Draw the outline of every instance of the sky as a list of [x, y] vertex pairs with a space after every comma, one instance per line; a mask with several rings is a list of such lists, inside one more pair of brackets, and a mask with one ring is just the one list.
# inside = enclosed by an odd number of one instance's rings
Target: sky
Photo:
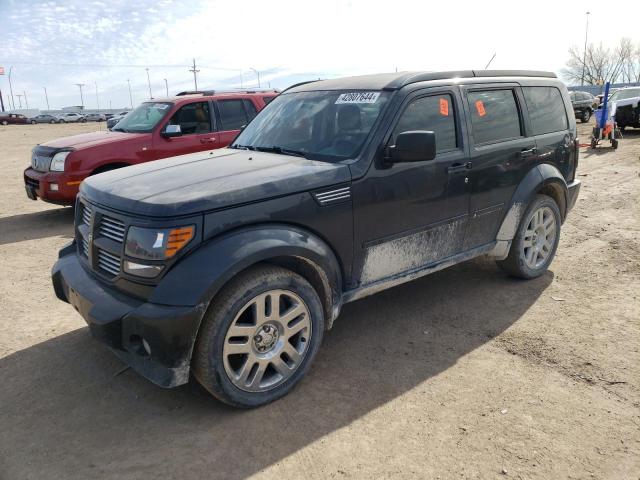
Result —
[[615, 1], [614, 11], [625, 13], [612, 20], [610, 8], [597, 1], [530, 1], [460, 0], [456, 2], [351, 0], [192, 1], [154, 0], [67, 0], [0, 0], [0, 66], [5, 68], [5, 75], [0, 77], [0, 86], [6, 107], [9, 95], [8, 71], [10, 66], [15, 105], [20, 104], [16, 94], [25, 94], [30, 108], [46, 109], [45, 86], [51, 110], [81, 103], [78, 83], [82, 83], [85, 108], [129, 108], [128, 78], [130, 82], [134, 106], [150, 97], [147, 67], [153, 98], [166, 96], [165, 80], [170, 94], [195, 87], [189, 67], [194, 58], [198, 67], [198, 88], [227, 89], [258, 87], [257, 70], [262, 87], [283, 88], [302, 80], [405, 70], [431, 70], [482, 69], [495, 54], [491, 68], [550, 70], [560, 74], [572, 45], [584, 45], [586, 11], [590, 11], [589, 22], [589, 42], [615, 46], [621, 37], [629, 37], [640, 46], [640, 0]]

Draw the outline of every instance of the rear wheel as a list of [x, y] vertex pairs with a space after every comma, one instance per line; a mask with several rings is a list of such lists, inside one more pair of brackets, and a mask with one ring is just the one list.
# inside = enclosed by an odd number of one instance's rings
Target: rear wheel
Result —
[[57, 123], [54, 121], [56, 120], [52, 120], [48, 123], [53, 124]]
[[560, 212], [556, 203], [551, 197], [544, 195], [537, 195], [527, 209], [521, 220], [515, 237], [512, 243], [508, 257], [504, 260], [497, 262], [500, 267], [512, 276], [527, 279], [538, 277], [544, 273], [554, 258], [560, 238], [561, 220]]
[[8, 125], [8, 121], [6, 120], [4, 120], [0, 123], [3, 125]]
[[34, 121], [36, 120], [32, 120], [30, 123], [34, 125], [38, 122]]
[[591, 116], [591, 111], [589, 110], [584, 110], [581, 115], [580, 119], [582, 123], [586, 123], [590, 120]]
[[287, 394], [304, 376], [320, 346], [324, 328], [323, 310], [317, 293], [305, 279], [294, 272], [276, 266], [260, 265], [247, 270], [231, 281], [215, 298], [203, 321], [195, 347], [193, 369], [194, 376], [210, 393], [226, 403], [241, 407], [257, 407], [271, 402]]

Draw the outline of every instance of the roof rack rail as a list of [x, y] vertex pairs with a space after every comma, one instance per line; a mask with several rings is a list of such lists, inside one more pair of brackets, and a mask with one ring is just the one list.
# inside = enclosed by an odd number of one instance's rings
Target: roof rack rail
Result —
[[241, 89], [237, 90], [189, 90], [180, 92], [175, 95], [178, 96], [194, 95], [211, 96], [219, 94], [239, 93], [240, 94], [267, 93], [279, 93], [279, 90], [275, 89], [252, 89], [250, 90]]
[[443, 80], [455, 77], [459, 78], [490, 77], [534, 77], [557, 78], [556, 73], [545, 71], [521, 70], [468, 70], [464, 71], [427, 72], [419, 73], [409, 73], [405, 76], [401, 76], [391, 82], [384, 88], [390, 90], [394, 90], [409, 84], [423, 81], [438, 80]]

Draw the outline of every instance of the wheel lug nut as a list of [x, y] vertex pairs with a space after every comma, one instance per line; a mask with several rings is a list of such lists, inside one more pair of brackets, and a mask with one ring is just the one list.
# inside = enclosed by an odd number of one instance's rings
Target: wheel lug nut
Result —
[[258, 335], [254, 337], [254, 341], [258, 342], [262, 341], [262, 337], [259, 335]]

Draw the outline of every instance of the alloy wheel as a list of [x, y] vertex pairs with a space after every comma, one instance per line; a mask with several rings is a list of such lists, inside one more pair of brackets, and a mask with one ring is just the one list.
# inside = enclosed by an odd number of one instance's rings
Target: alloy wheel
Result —
[[523, 255], [527, 266], [532, 269], [537, 269], [544, 265], [547, 260], [552, 253], [556, 242], [556, 218], [553, 211], [548, 206], [543, 206], [534, 211], [530, 219], [524, 234], [523, 245]]
[[293, 292], [285, 290], [270, 290], [255, 297], [245, 304], [233, 320], [226, 334], [223, 349], [223, 360], [225, 371], [229, 379], [237, 388], [249, 392], [262, 392], [270, 390], [280, 385], [293, 375], [302, 363], [308, 351], [312, 332], [310, 312], [302, 299]]

